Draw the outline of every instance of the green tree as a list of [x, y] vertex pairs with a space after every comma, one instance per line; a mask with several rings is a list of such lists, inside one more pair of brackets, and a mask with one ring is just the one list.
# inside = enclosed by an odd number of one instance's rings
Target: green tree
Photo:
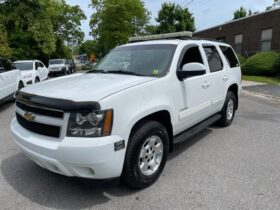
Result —
[[[239, 9], [234, 12], [234, 20], [242, 18], [247, 16], [247, 10], [243, 7], [241, 6]], [[249, 14], [251, 14], [250, 11]]]
[[82, 11], [78, 6], [68, 6], [64, 0], [0, 0], [0, 14], [2, 14], [2, 18], [0, 18], [0, 22], [3, 26], [7, 34], [8, 42], [13, 52], [12, 55], [14, 59], [32, 59], [37, 58], [45, 61], [50, 57], [59, 55], [64, 56], [69, 53], [69, 48], [65, 46], [65, 42], [71, 45], [78, 45], [82, 40], [84, 35], [80, 29], [81, 21], [86, 18]]
[[66, 41], [68, 45], [76, 45], [76, 46], [81, 44], [84, 38], [84, 34], [81, 29], [81, 21], [86, 19], [86, 17], [84, 13], [79, 6], [71, 6], [65, 3], [65, 1], [62, 1], [62, 3], [57, 5], [56, 9], [57, 13], [56, 14], [52, 16], [52, 21], [55, 33], [61, 40]]
[[80, 45], [79, 52], [79, 54], [87, 54], [88, 57], [90, 57], [90, 54], [93, 53], [98, 56], [101, 53], [98, 50], [98, 45], [96, 41], [94, 40], [88, 40], [84, 42]]
[[0, 23], [0, 57], [10, 57], [12, 53], [12, 52], [10, 48], [8, 43], [8, 39], [6, 31], [5, 31], [3, 26]]
[[145, 9], [144, 4], [141, 0], [92, 0], [91, 6], [94, 8], [95, 12], [91, 17], [90, 23], [91, 31], [92, 36], [98, 41], [98, 46], [103, 55], [116, 46], [127, 42], [129, 37], [143, 34], [145, 25], [149, 22], [149, 12]]
[[156, 31], [158, 33], [166, 33], [184, 31], [195, 31], [195, 20], [192, 14], [192, 13], [189, 12], [188, 8], [183, 8], [179, 5], [174, 3], [163, 3], [161, 8], [156, 19], [156, 20], [159, 24]]
[[266, 8], [267, 12], [269, 10], [275, 9], [280, 7], [280, 0], [274, 0], [273, 5], [270, 6]]

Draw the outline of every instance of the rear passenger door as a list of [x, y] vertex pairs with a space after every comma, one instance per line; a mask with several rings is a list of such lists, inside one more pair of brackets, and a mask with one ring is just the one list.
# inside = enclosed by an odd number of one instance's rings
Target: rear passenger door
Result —
[[207, 45], [203, 45], [204, 52], [208, 62], [208, 66], [210, 71], [210, 78], [212, 86], [211, 90], [212, 106], [212, 114], [214, 114], [218, 112], [222, 109], [226, 95], [227, 89], [227, 83], [229, 78], [228, 76], [227, 67], [224, 63], [222, 59], [221, 52], [215, 45], [205, 44]]

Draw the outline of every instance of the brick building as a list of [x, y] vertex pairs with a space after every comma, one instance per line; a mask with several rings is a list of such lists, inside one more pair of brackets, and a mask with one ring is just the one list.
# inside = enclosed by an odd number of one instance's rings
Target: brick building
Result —
[[259, 51], [266, 51], [271, 50], [276, 51], [280, 51], [280, 8], [256, 14], [243, 18], [236, 20], [231, 21], [224, 24], [203, 30], [195, 32], [194, 35], [196, 37], [209, 38], [219, 40], [228, 43], [233, 46], [237, 53], [245, 55], [250, 55], [254, 54]]

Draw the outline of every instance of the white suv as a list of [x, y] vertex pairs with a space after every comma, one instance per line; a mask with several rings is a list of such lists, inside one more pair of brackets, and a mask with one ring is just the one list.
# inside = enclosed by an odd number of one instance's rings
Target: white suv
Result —
[[23, 84], [21, 80], [20, 79], [20, 72], [8, 59], [2, 58], [0, 56], [0, 103], [13, 99], [14, 94], [22, 85]]
[[48, 72], [48, 70], [42, 62], [38, 60], [21, 60], [23, 61], [18, 61], [14, 62], [15, 67], [21, 71], [21, 75], [24, 86], [25, 86], [37, 83], [44, 80], [48, 79], [49, 70]]
[[[143, 188], [153, 183], [160, 175], [165, 165], [168, 153], [172, 151], [173, 144], [183, 141], [196, 134], [206, 127], [218, 121], [221, 126], [229, 126], [232, 122], [237, 109], [241, 87], [241, 76], [240, 65], [234, 52], [229, 45], [218, 42], [192, 39], [184, 40], [181, 33], [172, 39], [167, 33], [168, 40], [164, 40], [164, 35], [160, 36], [161, 40], [143, 41], [139, 38], [131, 40], [136, 42], [117, 47], [95, 66], [95, 70], [38, 84], [33, 88], [27, 87], [18, 93], [16, 107], [16, 117], [11, 124], [12, 133], [16, 143], [28, 157], [41, 166], [54, 172], [68, 176], [74, 176], [97, 179], [103, 179], [121, 176], [121, 180], [132, 187]], [[151, 39], [155, 39], [159, 36], [152, 36]]]
[[69, 65], [66, 59], [52, 59], [50, 60], [49, 61], [49, 67], [48, 65], [49, 73], [53, 75], [54, 75], [58, 73], [65, 75], [70, 74], [70, 70]]

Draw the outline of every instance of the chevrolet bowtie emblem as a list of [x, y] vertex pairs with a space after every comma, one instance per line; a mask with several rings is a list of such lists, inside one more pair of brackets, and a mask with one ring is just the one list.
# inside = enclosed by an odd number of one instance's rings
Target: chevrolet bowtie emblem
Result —
[[36, 116], [32, 113], [31, 112], [27, 112], [23, 114], [25, 115], [23, 117], [28, 121], [33, 121], [34, 120]]

